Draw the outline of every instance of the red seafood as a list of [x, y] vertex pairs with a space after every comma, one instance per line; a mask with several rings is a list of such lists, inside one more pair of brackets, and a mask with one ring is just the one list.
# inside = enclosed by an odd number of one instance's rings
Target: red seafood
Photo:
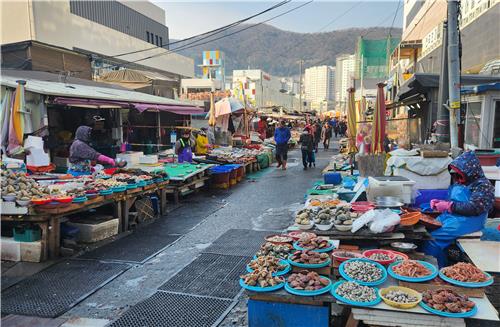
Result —
[[393, 271], [397, 274], [402, 276], [411, 277], [423, 277], [427, 276], [431, 274], [431, 271], [419, 262], [412, 260], [404, 260], [399, 264], [393, 267]]
[[443, 274], [452, 279], [462, 282], [483, 282], [488, 280], [488, 276], [483, 273], [480, 269], [469, 263], [460, 262], [456, 264], [442, 269]]
[[475, 303], [469, 300], [467, 296], [459, 294], [452, 290], [443, 289], [433, 290], [424, 291], [422, 295], [422, 301], [430, 307], [440, 311], [454, 313], [461, 313], [470, 311], [475, 305]]

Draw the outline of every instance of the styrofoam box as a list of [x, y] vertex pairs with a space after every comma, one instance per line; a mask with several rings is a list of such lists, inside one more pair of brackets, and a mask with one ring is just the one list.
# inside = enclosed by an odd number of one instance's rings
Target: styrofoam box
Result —
[[16, 205], [16, 202], [8, 202], [1, 200], [0, 201], [0, 210], [1, 214], [6, 215], [20, 215], [27, 214], [28, 212], [28, 208], [26, 207], [21, 207]]
[[158, 163], [158, 156], [156, 155], [144, 155], [139, 157], [139, 163], [142, 164], [154, 164]]
[[423, 176], [403, 168], [395, 168], [393, 174], [397, 176], [405, 177], [411, 180], [415, 181], [415, 189], [446, 189], [450, 186], [451, 177], [448, 171], [444, 170], [440, 173], [436, 175], [428, 176]]
[[13, 261], [34, 262], [40, 262], [42, 257], [42, 241], [28, 242], [22, 242], [16, 241], [12, 238], [6, 237], [1, 237], [1, 260]]
[[118, 234], [119, 218], [115, 218], [110, 220], [104, 221], [96, 221], [74, 222], [69, 222], [66, 224], [79, 228], [78, 241], [86, 243], [91, 243], [99, 241], [110, 237]]
[[50, 158], [48, 154], [42, 149], [35, 148], [31, 148], [30, 150], [30, 154], [26, 157], [26, 162], [28, 166], [40, 167], [47, 166], [50, 164]]
[[412, 202], [413, 185], [415, 185], [415, 181], [404, 178], [406, 180], [396, 181], [380, 181], [372, 177], [368, 177], [368, 181], [367, 194], [368, 201], [374, 202], [376, 197], [381, 196], [396, 196], [400, 198], [403, 202], [408, 204]]
[[140, 151], [127, 151], [129, 152], [125, 152], [117, 154], [116, 157], [127, 161], [130, 165], [139, 163], [139, 158], [144, 155], [144, 153]]

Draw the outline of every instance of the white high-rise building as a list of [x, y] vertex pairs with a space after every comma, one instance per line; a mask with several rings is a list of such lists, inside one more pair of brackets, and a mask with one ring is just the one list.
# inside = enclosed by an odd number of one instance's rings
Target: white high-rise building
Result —
[[311, 109], [322, 112], [332, 109], [335, 97], [335, 67], [323, 65], [324, 66], [317, 66], [308, 68], [305, 70], [304, 81], [305, 99], [311, 103]]
[[355, 54], [345, 54], [337, 56], [336, 61], [336, 71], [335, 96], [337, 107], [343, 110], [347, 101], [347, 89], [352, 86], [352, 79], [354, 75], [355, 69]]

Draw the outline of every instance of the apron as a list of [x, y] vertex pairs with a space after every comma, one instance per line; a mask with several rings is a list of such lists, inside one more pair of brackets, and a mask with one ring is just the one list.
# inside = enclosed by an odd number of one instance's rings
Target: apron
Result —
[[180, 163], [187, 162], [191, 163], [192, 161], [192, 151], [190, 146], [186, 146], [185, 142], [181, 139], [180, 138], [180, 143], [183, 148], [182, 149], [178, 156], [178, 162]]
[[[460, 236], [482, 230], [486, 221], [488, 215], [487, 211], [477, 216], [463, 216], [456, 214], [445, 212], [436, 219], [442, 223], [442, 227], [430, 233], [432, 234], [433, 240], [425, 242], [423, 249], [425, 253], [433, 256], [437, 258], [439, 266], [440, 267], [446, 266], [447, 260], [447, 256], [445, 252], [446, 248], [452, 244]], [[449, 197], [452, 202], [466, 202], [470, 201], [470, 191], [465, 185], [452, 185], [449, 190]]]

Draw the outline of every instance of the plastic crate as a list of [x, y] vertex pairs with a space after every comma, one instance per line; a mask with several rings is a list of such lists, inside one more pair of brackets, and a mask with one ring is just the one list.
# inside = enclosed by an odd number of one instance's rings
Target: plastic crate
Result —
[[14, 227], [13, 230], [13, 236], [15, 241], [24, 242], [33, 242], [37, 241], [41, 239], [41, 230], [38, 228], [36, 228]]

